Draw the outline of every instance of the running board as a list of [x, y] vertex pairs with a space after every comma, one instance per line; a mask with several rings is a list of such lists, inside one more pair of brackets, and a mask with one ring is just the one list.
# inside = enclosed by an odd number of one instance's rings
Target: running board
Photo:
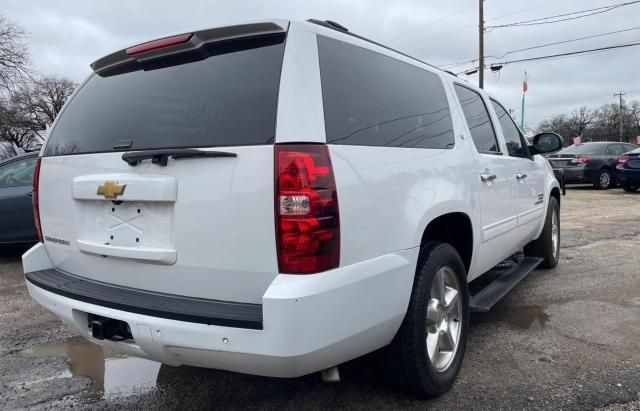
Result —
[[[470, 298], [470, 310], [473, 312], [487, 312], [502, 298], [532, 271], [544, 260], [542, 258], [532, 257], [525, 257], [518, 263], [507, 269], [497, 269], [491, 270], [498, 272], [497, 277], [480, 291]], [[484, 274], [490, 276], [491, 272]]]

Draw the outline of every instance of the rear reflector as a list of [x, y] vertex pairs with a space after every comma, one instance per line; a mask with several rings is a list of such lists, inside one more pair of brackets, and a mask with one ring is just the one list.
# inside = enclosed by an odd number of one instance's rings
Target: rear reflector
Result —
[[276, 238], [278, 253], [279, 271], [283, 273], [298, 274], [310, 274], [337, 268], [339, 263], [340, 239], [338, 201], [334, 176], [327, 146], [322, 144], [308, 144], [290, 145], [275, 145], [275, 160]]
[[40, 242], [43, 242], [43, 236], [40, 219], [39, 206], [39, 177], [41, 166], [41, 157], [38, 157], [34, 171], [32, 187], [32, 199], [34, 219], [35, 226], [38, 236]]
[[126, 49], [126, 55], [133, 55], [179, 44], [187, 42], [192, 37], [193, 33], [188, 33], [155, 40], [137, 45]]

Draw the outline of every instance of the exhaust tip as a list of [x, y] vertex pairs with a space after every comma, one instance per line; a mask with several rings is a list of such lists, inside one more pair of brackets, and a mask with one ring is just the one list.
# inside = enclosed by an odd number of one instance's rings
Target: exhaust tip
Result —
[[322, 370], [321, 373], [321, 377], [323, 382], [328, 383], [335, 383], [340, 382], [340, 375], [338, 366], [335, 366], [330, 368]]

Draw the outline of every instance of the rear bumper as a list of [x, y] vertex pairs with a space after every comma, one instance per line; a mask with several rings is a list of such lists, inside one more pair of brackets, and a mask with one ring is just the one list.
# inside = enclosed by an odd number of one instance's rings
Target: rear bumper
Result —
[[[82, 335], [97, 343], [109, 346], [130, 355], [147, 358], [176, 366], [181, 364], [276, 377], [296, 377], [331, 367], [375, 350], [389, 343], [396, 334], [406, 311], [412, 286], [418, 248], [394, 253], [315, 275], [278, 275], [264, 294], [262, 307], [263, 329], [240, 328], [183, 321], [116, 309], [68, 297], [45, 289], [27, 280], [27, 287], [32, 298]], [[94, 314], [128, 322], [135, 341], [119, 342], [92, 339], [87, 323], [87, 313]], [[38, 244], [22, 256], [26, 274], [52, 268], [44, 245]]]
[[618, 182], [623, 185], [640, 185], [640, 170], [634, 170], [626, 169], [619, 166], [616, 170], [617, 178]]
[[571, 184], [592, 183], [595, 178], [594, 172], [584, 167], [569, 167], [565, 168], [558, 168], [564, 173], [564, 179], [566, 184]]

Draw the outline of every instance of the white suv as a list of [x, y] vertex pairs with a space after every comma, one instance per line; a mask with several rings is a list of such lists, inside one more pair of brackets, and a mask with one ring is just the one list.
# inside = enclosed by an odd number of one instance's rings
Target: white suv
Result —
[[[272, 21], [213, 29], [164, 38], [113, 53], [91, 64], [94, 73], [79, 87], [55, 123], [38, 160], [33, 192], [35, 218], [42, 241], [22, 256], [28, 289], [33, 298], [86, 338], [129, 354], [176, 365], [186, 364], [268, 376], [295, 377], [327, 369], [384, 347], [395, 381], [420, 394], [437, 395], [449, 389], [461, 365], [467, 337], [470, 310], [486, 310], [536, 266], [554, 267], [558, 262], [560, 187], [547, 161], [537, 153], [556, 150], [561, 142], [552, 134], [539, 135], [530, 147], [502, 105], [481, 90], [432, 66], [352, 34], [336, 23], [313, 21], [304, 22]], [[467, 284], [487, 272], [497, 279], [471, 296]], [[510, 267], [499, 271], [492, 268], [524, 248], [524, 255], [513, 259]]]

